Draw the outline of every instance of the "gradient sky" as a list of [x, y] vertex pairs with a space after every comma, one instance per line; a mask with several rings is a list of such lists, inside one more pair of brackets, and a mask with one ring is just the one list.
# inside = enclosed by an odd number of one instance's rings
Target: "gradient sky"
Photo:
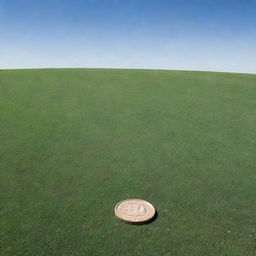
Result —
[[30, 68], [63, 67], [142, 68], [171, 69], [202, 70], [256, 73], [256, 0], [99, 0], [0, 0], [0, 68]]

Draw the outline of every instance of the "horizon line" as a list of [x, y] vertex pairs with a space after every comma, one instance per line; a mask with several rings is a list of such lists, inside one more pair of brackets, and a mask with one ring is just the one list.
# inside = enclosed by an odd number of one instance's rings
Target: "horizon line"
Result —
[[229, 71], [209, 70], [204, 70], [184, 69], [177, 69], [157, 68], [132, 68], [112, 67], [108, 67], [110, 68], [105, 67], [99, 68], [101, 67], [32, 67], [30, 68], [0, 68], [0, 71], [17, 70], [43, 70], [62, 69], [93, 69], [120, 70], [146, 70], [167, 71], [172, 71], [191, 72], [201, 72], [218, 73], [237, 74], [243, 74], [252, 75], [256, 75], [256, 70], [255, 73], [241, 72]]

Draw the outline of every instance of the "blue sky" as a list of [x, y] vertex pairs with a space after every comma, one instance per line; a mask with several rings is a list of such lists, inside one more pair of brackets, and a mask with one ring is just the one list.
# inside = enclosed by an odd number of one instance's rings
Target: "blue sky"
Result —
[[256, 73], [256, 0], [104, 0], [0, 0], [0, 68], [35, 68], [58, 67], [82, 67], [123, 68], [144, 68], [202, 70]]

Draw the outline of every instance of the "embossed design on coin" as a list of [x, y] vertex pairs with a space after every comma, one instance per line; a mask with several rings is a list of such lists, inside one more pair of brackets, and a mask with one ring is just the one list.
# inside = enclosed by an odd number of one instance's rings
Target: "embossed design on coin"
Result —
[[115, 216], [119, 219], [125, 222], [132, 223], [143, 223], [147, 222], [154, 217], [155, 213], [155, 209], [152, 204], [144, 200], [138, 199], [130, 199], [122, 201], [116, 205], [115, 210]]

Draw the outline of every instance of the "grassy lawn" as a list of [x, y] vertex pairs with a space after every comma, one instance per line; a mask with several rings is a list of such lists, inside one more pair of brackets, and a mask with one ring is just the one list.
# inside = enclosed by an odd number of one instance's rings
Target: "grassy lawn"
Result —
[[[256, 75], [219, 73], [145, 70], [63, 69], [47, 70], [0, 70], [0, 254], [6, 256], [10, 255], [39, 256], [43, 255], [110, 256], [124, 255], [145, 256], [256, 256]], [[151, 224], [138, 226], [125, 224], [115, 219], [113, 211], [115, 204], [126, 198], [140, 198], [150, 201], [158, 210], [158, 218]]]

